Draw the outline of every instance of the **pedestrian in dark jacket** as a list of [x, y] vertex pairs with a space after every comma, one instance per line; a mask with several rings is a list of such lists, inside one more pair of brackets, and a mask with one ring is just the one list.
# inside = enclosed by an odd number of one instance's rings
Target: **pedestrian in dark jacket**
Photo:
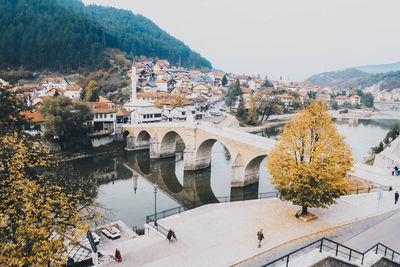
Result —
[[261, 242], [264, 238], [263, 232], [262, 231], [264, 230], [260, 229], [257, 233], [257, 236], [259, 241], [258, 248], [262, 247], [261, 246]]
[[395, 196], [395, 203], [396, 205], [399, 199], [399, 195], [398, 191], [396, 191]]

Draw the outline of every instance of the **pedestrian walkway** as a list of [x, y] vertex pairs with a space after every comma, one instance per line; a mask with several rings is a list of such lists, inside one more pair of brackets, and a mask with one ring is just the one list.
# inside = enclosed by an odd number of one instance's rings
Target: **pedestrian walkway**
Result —
[[[173, 228], [178, 238], [178, 242], [168, 242], [165, 237], [154, 231], [146, 231], [146, 235], [127, 242], [120, 247], [123, 261], [118, 266], [222, 266], [229, 266], [276, 247], [298, 241], [317, 233], [339, 228], [350, 223], [390, 211], [400, 206], [394, 206], [394, 192], [383, 192], [382, 200], [378, 201], [378, 192], [373, 193], [345, 196], [339, 199], [338, 203], [327, 209], [310, 209], [310, 211], [318, 216], [317, 220], [306, 222], [298, 219], [293, 215], [301, 208], [293, 205], [289, 202], [273, 199], [254, 200], [239, 202], [212, 204], [204, 206], [160, 220], [159, 224], [166, 228]], [[265, 238], [260, 249], [258, 247], [257, 232], [262, 228]]]
[[373, 182], [378, 186], [382, 185], [387, 187], [391, 186], [393, 188], [400, 188], [400, 176], [392, 176], [390, 169], [385, 169], [357, 162], [349, 174], [357, 178]]

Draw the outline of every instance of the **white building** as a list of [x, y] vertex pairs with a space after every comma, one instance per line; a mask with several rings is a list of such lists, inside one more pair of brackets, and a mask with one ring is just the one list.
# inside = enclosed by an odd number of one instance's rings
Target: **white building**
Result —
[[65, 90], [64, 95], [72, 99], [80, 99], [82, 88], [80, 86], [74, 85], [68, 85]]
[[56, 77], [58, 78], [53, 78], [45, 77], [42, 82], [42, 86], [46, 87], [47, 89], [52, 88], [60, 88], [64, 90], [65, 90], [68, 85], [68, 83], [64, 78]]

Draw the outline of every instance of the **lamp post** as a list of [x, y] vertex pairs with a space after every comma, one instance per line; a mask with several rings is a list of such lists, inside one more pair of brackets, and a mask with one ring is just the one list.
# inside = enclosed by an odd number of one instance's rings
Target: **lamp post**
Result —
[[156, 197], [158, 190], [158, 185], [156, 184], [154, 184], [154, 194], [155, 198], [154, 215], [155, 220], [154, 221], [154, 226], [155, 226], [159, 225], [157, 223], [157, 212], [156, 201]]

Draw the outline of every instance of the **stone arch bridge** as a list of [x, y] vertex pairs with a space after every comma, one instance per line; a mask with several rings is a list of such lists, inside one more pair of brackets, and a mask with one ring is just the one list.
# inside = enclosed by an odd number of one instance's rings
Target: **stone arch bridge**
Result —
[[188, 171], [197, 170], [210, 167], [211, 162], [211, 150], [215, 142], [219, 141], [224, 145], [231, 155], [232, 160], [231, 187], [242, 187], [257, 182], [259, 177], [259, 168], [261, 163], [271, 150], [275, 142], [269, 139], [240, 131], [235, 129], [227, 128], [206, 122], [190, 123], [185, 122], [181, 123], [161, 123], [126, 125], [123, 126], [123, 134], [126, 139], [126, 148], [129, 150], [135, 150], [150, 149], [150, 158], [158, 158], [175, 156], [176, 150], [176, 139], [179, 135], [185, 145], [184, 156], [184, 170]]

